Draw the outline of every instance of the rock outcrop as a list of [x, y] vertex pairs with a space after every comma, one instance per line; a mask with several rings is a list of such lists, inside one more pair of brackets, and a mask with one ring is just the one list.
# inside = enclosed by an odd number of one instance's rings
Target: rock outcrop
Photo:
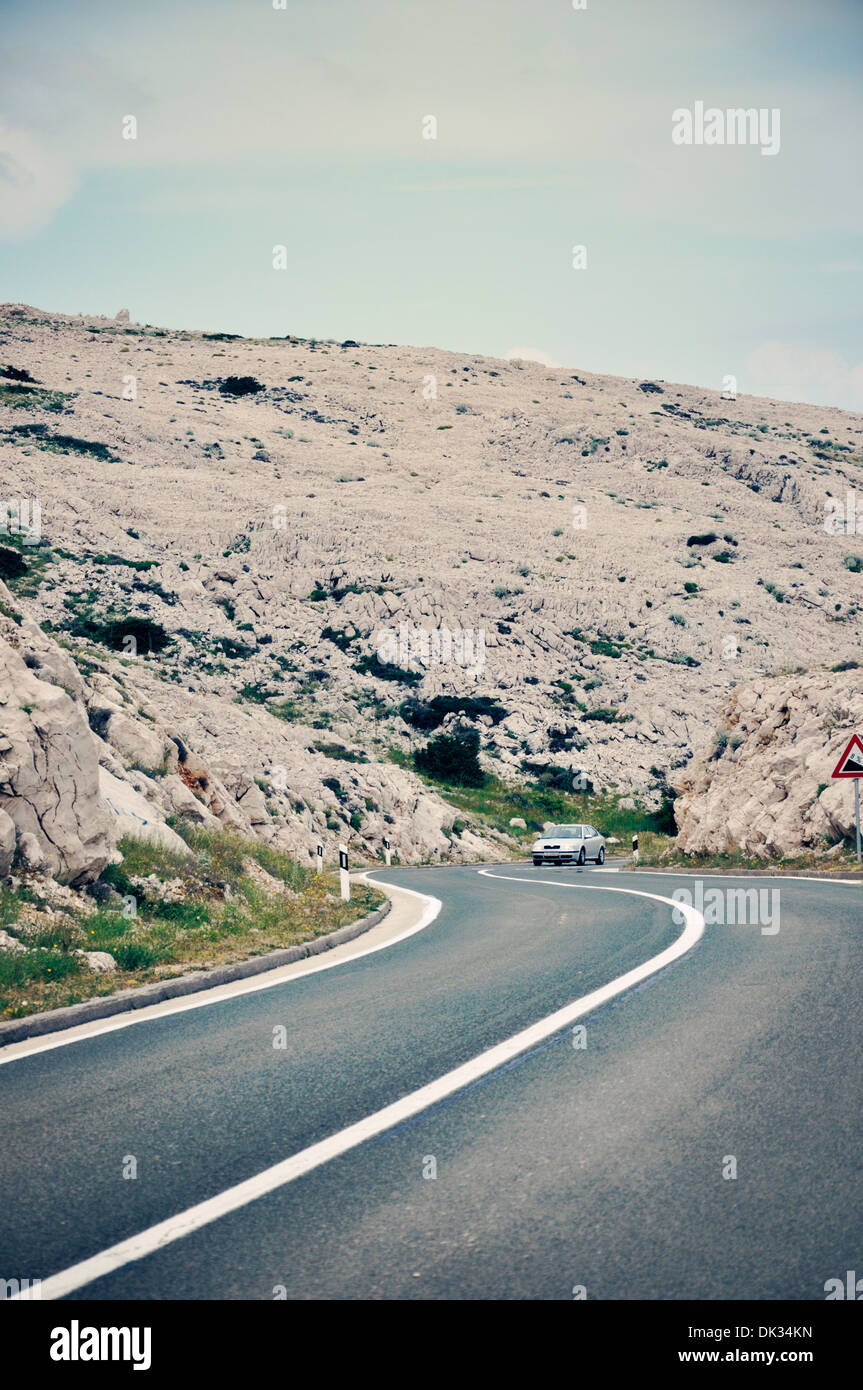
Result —
[[[99, 789], [99, 764], [97, 746], [81, 703], [49, 677], [58, 669], [64, 671], [70, 684], [75, 683], [57, 651], [55, 662], [38, 661], [38, 653], [45, 648], [32, 630], [3, 617], [0, 621], [0, 870], [8, 873], [16, 853], [27, 868], [48, 873], [62, 883], [78, 886], [94, 880], [107, 864], [111, 849], [106, 808]], [[10, 822], [14, 829], [14, 842], [9, 830]], [[48, 678], [36, 676], [33, 667]], [[5, 589], [0, 597], [10, 597]]]
[[776, 678], [736, 687], [721, 711], [716, 738], [677, 782], [676, 818], [679, 830], [677, 844], [686, 853], [727, 853], [738, 849], [752, 855], [787, 857], [813, 850], [823, 852], [854, 837], [854, 795], [851, 781], [830, 781], [835, 765], [853, 733], [863, 733], [863, 669], [840, 672], [817, 672]]

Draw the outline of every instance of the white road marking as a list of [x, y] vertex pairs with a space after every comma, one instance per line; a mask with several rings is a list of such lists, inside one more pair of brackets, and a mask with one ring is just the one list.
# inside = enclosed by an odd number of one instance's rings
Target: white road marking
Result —
[[706, 869], [700, 872], [697, 868], [687, 871], [672, 871], [667, 869], [633, 868], [621, 867], [621, 872], [643, 873], [647, 872], [663, 877], [670, 877], [731, 879], [738, 882], [747, 879], [770, 878], [778, 882], [787, 881], [833, 884], [839, 884], [849, 886], [863, 887], [863, 879], [846, 879], [809, 875], [794, 875], [782, 873], [771, 873], [767, 871], [742, 870], [737, 874], [732, 873], [718, 874]]
[[[498, 1068], [680, 958], [696, 944], [705, 929], [704, 917], [694, 908], [659, 895], [637, 890], [530, 879], [557, 887], [626, 894], [662, 903], [685, 914], [685, 929], [671, 946], [641, 965], [562, 1008], [418, 1090], [237, 1185], [42, 1281], [40, 1292], [41, 1299], [57, 1299], [149, 1255], [298, 1178], [410, 1118]], [[524, 883], [523, 878], [478, 871], [486, 877]], [[24, 1290], [9, 1301], [26, 1297]]]
[[[224, 984], [187, 996], [180, 996], [124, 1013], [107, 1017], [103, 1022], [82, 1023], [72, 1029], [35, 1037], [31, 1046], [21, 1048], [20, 1044], [10, 1043], [7, 1055], [0, 1054], [0, 1066], [59, 1047], [66, 1046], [143, 1022], [221, 1003], [240, 996], [288, 984], [312, 974], [354, 961], [399, 943], [428, 926], [439, 914], [443, 903], [436, 897], [374, 879], [375, 884], [426, 901], [426, 908], [417, 922], [396, 936], [348, 955], [339, 955], [334, 958], [312, 958], [276, 967], [272, 971]], [[368, 882], [367, 873], [356, 877]], [[289, 975], [284, 973], [295, 968], [296, 972]]]

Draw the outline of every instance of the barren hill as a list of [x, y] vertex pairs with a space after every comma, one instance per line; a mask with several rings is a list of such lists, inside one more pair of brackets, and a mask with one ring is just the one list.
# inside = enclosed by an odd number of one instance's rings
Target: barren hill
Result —
[[[371, 846], [388, 832], [405, 857], [472, 857], [480, 842], [453, 832], [453, 813], [398, 761], [451, 727], [480, 731], [483, 765], [504, 779], [568, 781], [581, 770], [593, 785], [658, 801], [660, 789], [711, 737], [717, 713], [736, 683], [784, 671], [839, 664], [860, 652], [863, 536], [825, 529], [828, 498], [844, 505], [863, 473], [863, 416], [706, 390], [427, 349], [172, 331], [92, 316], [75, 318], [7, 304], [0, 312], [0, 497], [41, 501], [41, 546], [8, 536], [0, 567], [27, 613], [70, 649], [108, 712], [90, 709], [90, 726], [103, 736], [114, 718], [115, 774], [137, 771], [156, 786], [169, 765], [153, 766], [163, 733], [144, 754], [148, 725], [181, 740], [231, 795], [259, 799], [257, 821], [287, 843], [307, 848], [322, 830]], [[201, 798], [190, 772], [183, 784]]]

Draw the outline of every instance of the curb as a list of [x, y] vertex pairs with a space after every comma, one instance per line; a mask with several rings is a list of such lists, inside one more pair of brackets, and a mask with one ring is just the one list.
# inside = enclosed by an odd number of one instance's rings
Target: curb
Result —
[[220, 985], [266, 972], [305, 958], [323, 953], [364, 933], [380, 922], [391, 911], [391, 901], [388, 897], [382, 906], [356, 921], [309, 942], [278, 950], [244, 961], [123, 990], [114, 994], [0, 1024], [0, 1047], [18, 1041], [71, 1028], [90, 1021], [146, 1007], [173, 998], [207, 990]]

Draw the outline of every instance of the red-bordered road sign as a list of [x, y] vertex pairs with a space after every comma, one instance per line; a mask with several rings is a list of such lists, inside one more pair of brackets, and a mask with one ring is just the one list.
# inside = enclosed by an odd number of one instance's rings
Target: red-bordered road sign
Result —
[[852, 737], [839, 760], [832, 774], [832, 778], [863, 778], [863, 743], [856, 733]]

